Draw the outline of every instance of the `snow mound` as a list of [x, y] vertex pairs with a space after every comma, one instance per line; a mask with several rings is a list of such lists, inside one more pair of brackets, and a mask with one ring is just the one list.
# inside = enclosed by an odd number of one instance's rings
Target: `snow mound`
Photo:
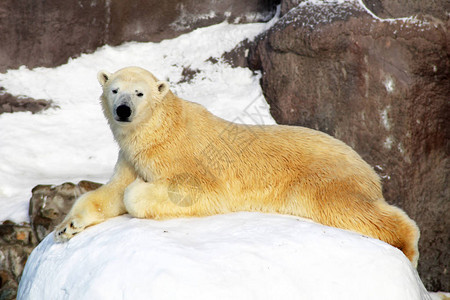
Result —
[[310, 221], [289, 216], [252, 213], [235, 213], [204, 218], [178, 219], [163, 221], [135, 219], [125, 215], [89, 228], [65, 244], [55, 244], [52, 233], [34, 250], [28, 260], [18, 291], [18, 299], [346, 299], [430, 299], [414, 268], [400, 251], [383, 242], [354, 233], [317, 224]]

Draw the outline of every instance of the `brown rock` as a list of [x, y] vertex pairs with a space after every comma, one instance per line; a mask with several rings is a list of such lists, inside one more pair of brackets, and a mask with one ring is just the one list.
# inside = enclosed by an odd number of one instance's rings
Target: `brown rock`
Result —
[[251, 49], [255, 47], [255, 43], [252, 41], [248, 41], [250, 40], [246, 39], [242, 41], [235, 47], [235, 48], [230, 51], [223, 54], [221, 58], [226, 62], [232, 66], [235, 67], [248, 67], [248, 54], [250, 50]]
[[383, 22], [373, 18], [356, 4], [346, 3], [341, 5], [329, 4], [320, 6], [302, 5], [291, 10], [272, 28], [258, 39], [257, 45], [250, 53], [249, 61], [252, 68], [262, 71], [262, 88], [271, 108], [271, 113], [278, 123], [311, 127], [328, 133], [351, 145], [382, 177], [385, 197], [388, 202], [403, 208], [421, 227], [419, 274], [429, 290], [450, 290], [450, 276], [447, 270], [450, 260], [450, 225], [448, 216], [450, 193], [449, 183], [450, 121], [450, 71], [448, 26], [438, 21], [406, 21], [402, 20]]
[[414, 15], [430, 15], [445, 21], [449, 19], [450, 6], [450, 2], [447, 0], [419, 1], [400, 0], [363, 0], [366, 6], [378, 16], [384, 18], [395, 18], [406, 17]]
[[29, 224], [17, 224], [13, 222], [9, 221], [4, 221], [0, 226], [0, 245], [11, 244], [9, 245], [16, 244], [24, 246], [32, 245], [36, 243], [32, 234]]
[[80, 181], [77, 185], [70, 183], [65, 183], [59, 186], [41, 185], [35, 187], [32, 191], [32, 197], [30, 201], [29, 213], [32, 224], [19, 224], [9, 221], [4, 221], [0, 226], [0, 299], [3, 300], [15, 299], [19, 280], [28, 257], [41, 240], [51, 232], [57, 224], [59, 224], [71, 208], [75, 199], [84, 193], [99, 188], [101, 184], [88, 181]]
[[290, 10], [294, 8], [298, 5], [303, 2], [306, 2], [306, 0], [283, 0], [282, 2], [281, 0], [280, 11], [281, 16], [284, 16]]
[[[408, 17], [416, 15], [428, 15], [440, 19], [445, 22], [445, 21], [449, 20], [449, 16], [450, 4], [448, 0], [418, 1], [402, 0], [362, 0], [366, 7], [376, 15], [381, 18], [397, 18]], [[281, 16], [285, 15], [290, 10], [306, 0], [283, 0], [281, 3]]]
[[0, 113], [9, 113], [23, 111], [29, 111], [33, 113], [36, 113], [43, 110], [47, 109], [51, 107], [55, 107], [50, 100], [45, 100], [41, 99], [37, 100], [29, 97], [19, 96], [14, 96], [4, 91], [4, 89], [0, 88]]
[[23, 64], [31, 68], [39, 66], [55, 66], [65, 63], [69, 57], [93, 50], [105, 43], [107, 14], [106, 4], [111, 1], [101, 0], [97, 1], [85, 0], [76, 0], [63, 1], [53, 0], [23, 1], [5, 0], [0, 2], [0, 35], [2, 39], [0, 46], [0, 73], [10, 68], [16, 68]]
[[15, 299], [19, 280], [25, 265], [26, 261], [32, 250], [37, 244], [37, 242], [32, 235], [32, 232], [29, 224], [16, 224], [9, 221], [4, 221], [0, 226], [0, 299], [4, 300]]
[[0, 299], [3, 300], [11, 300], [16, 299], [17, 293], [18, 283], [10, 272], [6, 270], [0, 270]]
[[0, 2], [0, 35], [2, 39], [0, 46], [0, 72], [23, 65], [32, 68], [39, 66], [53, 67], [65, 63], [69, 57], [74, 57], [82, 53], [90, 52], [105, 44], [117, 45], [127, 41], [159, 41], [166, 38], [171, 38], [199, 27], [215, 24], [227, 20], [231, 22], [246, 22], [267, 21], [274, 15], [275, 7], [279, 0], [252, 0], [248, 1], [232, 0], [221, 1], [209, 0], [170, 0], [166, 1], [130, 0], [99, 0], [95, 1], [87, 0], [47, 0], [25, 1], [4, 0]]
[[181, 74], [182, 78], [178, 81], [178, 84], [188, 82], [189, 83], [194, 79], [196, 75], [200, 73], [200, 70], [198, 69], [191, 69], [190, 65], [186, 67], [183, 67], [183, 69]]
[[33, 232], [38, 242], [42, 241], [49, 233], [53, 231], [54, 227], [62, 221], [72, 206], [75, 200], [81, 195], [88, 191], [97, 189], [102, 184], [86, 181], [81, 181], [76, 185], [72, 183], [65, 183], [59, 186], [41, 185], [36, 186], [32, 191], [32, 197], [30, 200], [29, 215]]

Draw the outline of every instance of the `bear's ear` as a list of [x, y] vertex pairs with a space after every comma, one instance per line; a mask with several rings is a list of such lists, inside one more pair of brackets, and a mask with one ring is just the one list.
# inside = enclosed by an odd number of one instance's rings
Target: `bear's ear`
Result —
[[103, 70], [99, 72], [98, 71], [97, 78], [101, 86], [103, 87], [109, 79], [111, 75], [112, 74], [106, 71]]
[[158, 90], [159, 96], [158, 98], [161, 99], [163, 99], [166, 95], [170, 88], [169, 84], [167, 82], [163, 81], [158, 81], [156, 84]]

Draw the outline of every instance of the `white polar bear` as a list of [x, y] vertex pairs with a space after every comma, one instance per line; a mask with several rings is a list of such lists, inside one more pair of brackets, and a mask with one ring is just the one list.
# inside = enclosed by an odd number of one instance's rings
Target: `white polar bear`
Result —
[[65, 219], [55, 230], [56, 241], [68, 240], [86, 227], [127, 212], [136, 217], [161, 219], [179, 217], [211, 215], [239, 211], [254, 211], [289, 214], [309, 218], [322, 224], [355, 231], [387, 242], [403, 251], [413, 264], [417, 265], [419, 231], [415, 223], [400, 209], [386, 203], [383, 197], [379, 178], [369, 165], [350, 147], [326, 134], [302, 127], [288, 126], [251, 126], [235, 124], [216, 117], [200, 105], [180, 99], [170, 91], [168, 84], [155, 78], [149, 71], [135, 67], [128, 67], [114, 73], [100, 72], [98, 78], [103, 90], [101, 100], [104, 112], [120, 150], [114, 174], [108, 183], [96, 190], [83, 195], [78, 199]]

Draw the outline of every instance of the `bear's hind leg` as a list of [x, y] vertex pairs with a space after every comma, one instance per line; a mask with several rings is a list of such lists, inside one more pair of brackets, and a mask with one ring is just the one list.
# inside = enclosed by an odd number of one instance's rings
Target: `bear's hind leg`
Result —
[[419, 254], [418, 249], [419, 230], [414, 221], [409, 218], [403, 210], [394, 206], [389, 205], [383, 200], [379, 200], [372, 203], [366, 202], [359, 203], [358, 208], [352, 210], [352, 215], [348, 216], [346, 226], [335, 226], [359, 232], [368, 236], [379, 239], [401, 250], [416, 268], [417, 266]]
[[415, 267], [417, 267], [419, 256], [418, 246], [418, 242], [420, 235], [419, 229], [414, 221], [408, 217], [404, 211], [399, 208], [385, 204], [384, 204], [392, 217], [396, 224], [396, 238], [393, 242], [386, 241], [401, 250], [408, 258]]
[[388, 204], [383, 199], [370, 204], [371, 210], [367, 211], [361, 219], [365, 222], [361, 225], [362, 233], [372, 237], [377, 238], [397, 248], [403, 252], [406, 257], [410, 260], [414, 267], [417, 267], [419, 255], [418, 246], [418, 242], [420, 234], [419, 230], [415, 222], [407, 216], [405, 212], [399, 208]]
[[331, 201], [327, 201], [315, 202], [316, 205], [311, 205], [305, 215], [315, 221], [326, 225], [358, 232], [367, 236], [381, 240], [401, 250], [416, 268], [419, 255], [418, 248], [419, 230], [415, 222], [408, 217], [405, 212], [399, 208], [390, 205], [381, 199], [371, 201], [356, 199], [349, 200], [344, 197], [337, 197]]

